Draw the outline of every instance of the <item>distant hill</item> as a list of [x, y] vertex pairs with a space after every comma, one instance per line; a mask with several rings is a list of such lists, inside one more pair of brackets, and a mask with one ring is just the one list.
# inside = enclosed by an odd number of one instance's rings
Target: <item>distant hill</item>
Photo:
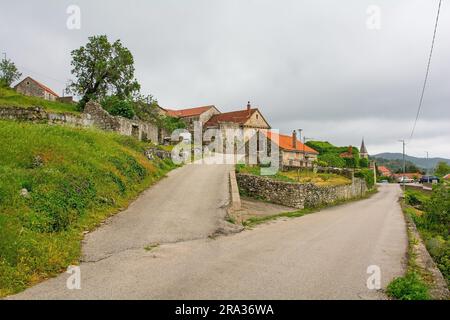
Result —
[[[442, 161], [447, 162], [450, 166], [450, 159], [435, 157], [437, 158], [429, 158], [427, 161], [427, 158], [422, 158], [406, 155], [405, 156], [405, 160], [414, 164], [418, 167], [423, 168], [435, 168], [437, 164], [437, 163]], [[402, 153], [379, 153], [381, 154], [371, 155], [371, 158], [380, 158], [388, 160], [402, 160]]]

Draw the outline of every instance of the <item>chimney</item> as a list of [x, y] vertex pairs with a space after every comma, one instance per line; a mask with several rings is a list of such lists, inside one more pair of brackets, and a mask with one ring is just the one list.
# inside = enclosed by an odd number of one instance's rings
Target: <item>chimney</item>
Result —
[[250, 101], [248, 101], [247, 107], [247, 111], [250, 111], [251, 107]]
[[297, 139], [296, 132], [297, 131], [293, 130], [292, 135], [292, 145], [295, 150], [297, 147]]

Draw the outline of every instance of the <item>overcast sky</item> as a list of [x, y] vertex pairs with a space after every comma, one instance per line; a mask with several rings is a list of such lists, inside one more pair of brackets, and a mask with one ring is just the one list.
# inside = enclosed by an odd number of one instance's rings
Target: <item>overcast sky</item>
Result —
[[[15, 62], [24, 76], [31, 75], [60, 93], [70, 77], [70, 51], [85, 44], [89, 35], [107, 34], [111, 41], [121, 39], [134, 55], [137, 77], [144, 93], [154, 95], [163, 107], [178, 108], [214, 104], [223, 112], [244, 108], [248, 100], [259, 108], [272, 127], [288, 133], [297, 128], [304, 128], [307, 137], [329, 141], [338, 145], [359, 145], [364, 135], [369, 154], [384, 152], [401, 152], [400, 139], [409, 137], [414, 121], [430, 48], [438, 0], [373, 0], [311, 1], [217, 0], [51, 1], [15, 1], [1, 2], [0, 17], [0, 50]], [[430, 156], [450, 157], [450, 2], [443, 1], [430, 75], [422, 109], [414, 138], [407, 146], [407, 154], [424, 157], [429, 150]], [[81, 29], [69, 30], [66, 25], [69, 15], [65, 12], [70, 4], [78, 5], [81, 10]], [[367, 28], [367, 21], [373, 21], [367, 11], [372, 4], [380, 8], [380, 29]]]

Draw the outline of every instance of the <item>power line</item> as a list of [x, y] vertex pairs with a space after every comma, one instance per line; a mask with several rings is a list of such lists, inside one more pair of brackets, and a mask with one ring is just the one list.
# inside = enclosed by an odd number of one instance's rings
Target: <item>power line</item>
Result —
[[429, 56], [428, 61], [425, 77], [423, 85], [420, 99], [412, 131], [410, 136], [410, 140], [412, 139], [420, 113], [424, 96], [424, 94], [428, 77], [429, 73], [431, 60], [434, 46], [435, 39], [437, 28], [439, 17], [442, 0], [439, 0], [439, 3], [436, 18], [433, 35], [431, 47]]

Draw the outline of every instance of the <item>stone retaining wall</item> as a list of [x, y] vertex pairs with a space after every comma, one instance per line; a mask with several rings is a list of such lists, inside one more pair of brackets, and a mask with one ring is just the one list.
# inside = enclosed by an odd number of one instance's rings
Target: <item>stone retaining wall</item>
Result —
[[158, 143], [158, 127], [150, 123], [141, 121], [136, 119], [128, 119], [123, 117], [111, 115], [96, 102], [88, 102], [83, 113], [79, 114], [49, 112], [39, 107], [34, 107], [26, 108], [20, 107], [0, 106], [0, 119], [6, 119], [23, 121], [42, 122], [46, 122], [52, 124], [67, 124], [71, 125], [89, 127], [93, 126], [106, 131], [114, 131], [123, 135], [133, 136], [140, 140], [147, 140]]
[[289, 182], [278, 181], [270, 178], [246, 174], [238, 173], [236, 176], [241, 193], [263, 200], [278, 204], [301, 209], [304, 208], [310, 208], [333, 203], [339, 200], [345, 200], [362, 196], [367, 192], [367, 187], [365, 181], [355, 177], [352, 184], [335, 186], [326, 186], [322, 187], [309, 183], [304, 184]]

